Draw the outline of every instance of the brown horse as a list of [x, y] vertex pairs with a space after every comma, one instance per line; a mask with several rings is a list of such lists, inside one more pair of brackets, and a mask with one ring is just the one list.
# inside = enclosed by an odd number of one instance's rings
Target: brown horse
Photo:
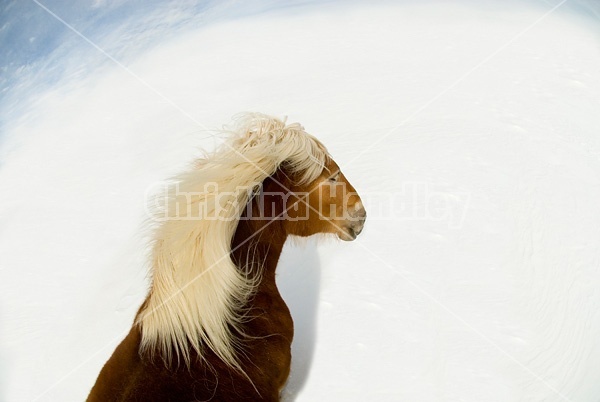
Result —
[[152, 285], [130, 331], [104, 366], [88, 398], [89, 402], [126, 401], [278, 401], [290, 370], [293, 323], [290, 313], [276, 286], [275, 271], [282, 248], [288, 236], [308, 236], [319, 233], [332, 233], [344, 240], [353, 240], [362, 230], [366, 215], [360, 199], [322, 144], [297, 124], [286, 125], [282, 121], [261, 114], [249, 114], [240, 118], [229, 139], [217, 150], [196, 163], [192, 170], [175, 178], [156, 215], [158, 221], [152, 253]]

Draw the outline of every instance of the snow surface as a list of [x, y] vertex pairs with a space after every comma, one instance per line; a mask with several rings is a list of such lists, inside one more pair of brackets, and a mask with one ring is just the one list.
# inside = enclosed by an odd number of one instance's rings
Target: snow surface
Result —
[[154, 44], [120, 66], [111, 62], [84, 74], [69, 74], [21, 102], [27, 106], [4, 121], [0, 171], [0, 401], [82, 401], [103, 364], [128, 330], [147, 289], [144, 226], [147, 192], [199, 154], [198, 148], [213, 148], [221, 139], [212, 132], [241, 110], [261, 111], [299, 121], [326, 144], [362, 197], [369, 214], [364, 233], [353, 243], [311, 241], [286, 247], [279, 270], [279, 284], [296, 320], [293, 369], [285, 398], [291, 401], [598, 401], [600, 397], [600, 135], [600, 58], [597, 22], [561, 8], [561, 3], [463, 2], [304, 5], [187, 28]]

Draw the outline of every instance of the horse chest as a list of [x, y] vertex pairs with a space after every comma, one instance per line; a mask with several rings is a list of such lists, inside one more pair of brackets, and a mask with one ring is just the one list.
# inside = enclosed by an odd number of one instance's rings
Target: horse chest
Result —
[[246, 331], [254, 339], [249, 346], [252, 351], [253, 363], [260, 367], [262, 372], [269, 371], [271, 378], [278, 378], [282, 386], [288, 376], [291, 362], [291, 345], [293, 337], [293, 321], [289, 309], [277, 291], [260, 289], [254, 297], [250, 313], [253, 318], [247, 324]]
[[270, 287], [266, 289], [261, 287], [254, 296], [250, 312], [252, 319], [247, 322], [249, 331], [259, 337], [267, 337], [280, 336], [286, 338], [291, 343], [293, 335], [293, 321], [289, 309], [280, 295], [276, 288]]

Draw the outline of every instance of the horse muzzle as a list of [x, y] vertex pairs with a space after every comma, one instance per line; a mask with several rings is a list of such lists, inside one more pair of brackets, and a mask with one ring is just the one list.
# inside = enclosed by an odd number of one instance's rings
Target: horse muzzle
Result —
[[357, 202], [348, 212], [347, 210], [348, 216], [347, 224], [344, 227], [344, 235], [339, 237], [343, 240], [348, 241], [355, 240], [362, 231], [366, 220], [366, 211], [364, 207], [361, 202]]

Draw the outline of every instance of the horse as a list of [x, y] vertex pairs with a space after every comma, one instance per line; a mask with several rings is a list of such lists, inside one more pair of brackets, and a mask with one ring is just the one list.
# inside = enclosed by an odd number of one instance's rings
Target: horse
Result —
[[318, 234], [332, 235], [346, 241], [354, 240], [363, 229], [367, 214], [361, 200], [323, 144], [297, 123], [290, 124], [270, 116], [254, 113], [236, 118], [226, 140], [213, 152], [196, 161], [190, 169], [172, 180], [154, 215], [155, 225], [150, 259], [152, 279], [148, 295], [139, 309], [129, 332], [103, 367], [88, 397], [87, 402], [130, 401], [159, 402], [218, 401], [279, 401], [290, 371], [293, 322], [290, 312], [276, 287], [275, 274], [278, 261], [287, 237], [305, 237]]

